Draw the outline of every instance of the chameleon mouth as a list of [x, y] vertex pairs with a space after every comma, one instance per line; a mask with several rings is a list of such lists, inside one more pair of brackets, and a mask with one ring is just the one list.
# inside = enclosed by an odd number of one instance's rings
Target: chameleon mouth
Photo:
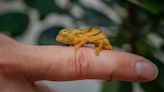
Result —
[[63, 37], [59, 35], [56, 37], [56, 41], [61, 42], [63, 42]]
[[57, 36], [56, 38], [56, 42], [57, 40], [59, 43], [60, 39], [60, 36]]
[[62, 36], [58, 36], [56, 37], [56, 41], [68, 44], [72, 44], [72, 39], [63, 35]]

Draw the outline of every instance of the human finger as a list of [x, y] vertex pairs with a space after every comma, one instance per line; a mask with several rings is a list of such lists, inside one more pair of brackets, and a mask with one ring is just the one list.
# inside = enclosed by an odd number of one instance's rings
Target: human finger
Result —
[[93, 48], [89, 48], [83, 47], [77, 50], [77, 51], [72, 47], [56, 46], [33, 46], [27, 51], [29, 55], [25, 55], [20, 58], [21, 64], [18, 63], [17, 70], [25, 76], [30, 79], [35, 81], [36, 80], [47, 80], [62, 81], [69, 80], [90, 79], [100, 79], [109, 80], [114, 79], [128, 81], [132, 81], [141, 82], [153, 80], [157, 76], [158, 72], [158, 70], [156, 66], [148, 60], [140, 56], [124, 52], [114, 51], [107, 51], [105, 50], [101, 51], [100, 55], [98, 56], [95, 55], [95, 51]]

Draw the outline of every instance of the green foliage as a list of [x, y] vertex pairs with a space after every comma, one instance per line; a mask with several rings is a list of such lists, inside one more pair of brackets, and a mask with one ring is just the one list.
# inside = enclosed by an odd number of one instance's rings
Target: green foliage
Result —
[[65, 45], [59, 42], [55, 41], [55, 37], [56, 37], [60, 29], [61, 31], [61, 29], [65, 27], [59, 26], [53, 26], [55, 27], [51, 27], [43, 31], [43, 33], [41, 33], [39, 39], [38, 40], [38, 44], [41, 45]]
[[146, 89], [146, 92], [163, 92], [163, 88], [162, 90], [159, 84], [158, 86], [158, 84], [153, 82], [148, 82], [150, 83], [140, 83], [140, 84], [145, 91]]
[[128, 82], [114, 81], [116, 80], [112, 81], [109, 82], [105, 81], [104, 81], [103, 85], [104, 83], [104, 85], [101, 92], [132, 92], [132, 84]]
[[29, 19], [27, 15], [22, 13], [14, 12], [10, 12], [12, 13], [8, 13], [0, 15], [0, 32], [4, 32], [10, 34], [12, 36], [16, 36], [20, 35], [24, 33], [29, 23]]
[[[164, 11], [164, 1], [162, 0], [136, 0], [140, 3], [137, 3], [139, 4], [135, 3], [136, 4], [141, 7], [142, 8], [143, 8], [148, 11], [154, 14], [156, 14], [160, 13]], [[131, 1], [133, 2], [135, 0], [128, 0]]]
[[55, 0], [45, 0], [47, 1], [43, 0], [24, 0], [25, 4], [30, 7], [34, 8], [38, 10], [40, 14], [40, 19], [44, 19], [48, 14], [53, 13], [65, 13], [62, 11], [64, 10], [60, 8], [54, 1]]
[[[32, 8], [38, 11], [40, 15], [41, 23], [49, 14], [54, 13], [69, 16], [73, 21], [73, 27], [90, 26], [98, 27], [110, 30], [103, 30], [109, 34], [109, 39], [112, 39], [111, 42], [113, 46], [123, 49], [122, 47], [127, 44], [130, 48], [128, 51], [145, 57], [152, 61], [152, 62], [158, 66], [159, 72], [159, 76], [153, 81], [146, 83], [138, 83], [143, 88], [144, 92], [164, 92], [164, 64], [160, 58], [155, 55], [160, 52], [164, 55], [164, 0], [107, 0], [98, 0], [103, 4], [107, 6], [106, 10], [111, 9], [117, 13], [121, 13], [123, 9], [125, 13], [124, 17], [119, 16], [122, 22], [118, 24], [108, 15], [102, 10], [92, 7], [82, 4], [81, 0], [69, 0], [69, 1], [64, 8], [59, 7], [58, 3], [54, 0], [23, 0], [26, 8], [24, 13], [13, 12], [5, 13], [6, 14], [0, 13], [0, 32], [10, 34], [10, 36], [18, 36], [24, 33], [27, 29], [29, 22], [29, 16], [25, 14], [28, 13]], [[44, 30], [39, 30], [43, 32], [39, 35], [37, 44], [42, 45], [64, 45], [55, 41], [55, 37], [60, 29], [65, 27], [63, 26], [57, 26], [57, 23], [52, 26]], [[102, 92], [132, 92], [133, 87], [132, 83], [117, 81], [113, 81], [109, 82], [103, 82]], [[157, 46], [154, 44], [155, 40], [150, 40], [149, 37], [152, 33], [158, 36], [163, 42]], [[78, 12], [74, 14], [71, 9], [75, 6], [77, 6], [84, 12], [78, 14], [82, 14], [77, 16]], [[115, 33], [115, 35], [111, 37], [111, 33]], [[15, 1], [13, 0], [7, 0], [10, 1]]]

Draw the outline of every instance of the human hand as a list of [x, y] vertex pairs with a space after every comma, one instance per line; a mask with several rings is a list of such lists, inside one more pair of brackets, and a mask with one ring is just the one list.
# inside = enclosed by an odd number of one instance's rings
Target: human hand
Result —
[[133, 82], [143, 82], [150, 81], [156, 78], [158, 71], [157, 67], [148, 60], [140, 56], [124, 52], [114, 51], [110, 51], [102, 50], [99, 56], [95, 56], [95, 50], [91, 48], [82, 47], [75, 52], [75, 50], [73, 47], [55, 46], [32, 46], [23, 44], [16, 41], [4, 35], [0, 34], [0, 86], [1, 92], [50, 92], [50, 90], [45, 86], [38, 83], [37, 81], [43, 80], [60, 81], [80, 80], [83, 79], [93, 79], [112, 80], [112, 79], [128, 81]]

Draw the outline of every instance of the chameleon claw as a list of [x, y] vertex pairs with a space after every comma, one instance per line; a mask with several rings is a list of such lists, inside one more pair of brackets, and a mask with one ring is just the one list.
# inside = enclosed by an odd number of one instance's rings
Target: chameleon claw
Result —
[[99, 52], [96, 52], [96, 56], [99, 56]]
[[96, 56], [98, 56], [100, 52], [100, 51], [97, 47], [96, 49], [96, 53], [95, 51]]
[[74, 45], [75, 51], [77, 51], [79, 47], [78, 45]]

